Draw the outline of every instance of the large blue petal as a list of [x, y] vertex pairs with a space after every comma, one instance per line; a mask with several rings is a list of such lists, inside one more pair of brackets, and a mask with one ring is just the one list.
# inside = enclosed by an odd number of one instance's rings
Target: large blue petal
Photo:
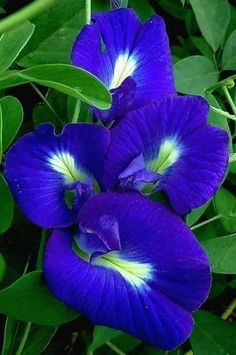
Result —
[[153, 180], [156, 184], [156, 188], [166, 191], [173, 207], [178, 214], [188, 214], [192, 208], [196, 208], [203, 204], [215, 194], [224, 176], [227, 167], [228, 157], [228, 137], [225, 131], [207, 124], [208, 105], [202, 97], [168, 97], [155, 102], [129, 114], [112, 130], [111, 143], [105, 164], [104, 181], [108, 190], [116, 188], [121, 183], [120, 178], [124, 171], [129, 171], [135, 158], [142, 154], [146, 163], [146, 168], [162, 176], [157, 183]]
[[43, 124], [38, 127], [35, 132], [27, 134], [20, 139], [10, 150], [6, 156], [5, 171], [6, 178], [15, 197], [20, 206], [29, 219], [40, 226], [48, 228], [68, 226], [75, 221], [78, 211], [76, 208], [70, 208], [66, 203], [64, 199], [65, 191], [69, 189], [78, 182], [84, 183], [80, 186], [80, 193], [89, 194], [86, 190], [86, 182], [91, 181], [94, 177], [99, 183], [101, 180], [101, 173], [105, 155], [109, 144], [110, 138], [109, 131], [97, 125], [81, 124], [69, 124], [65, 126], [62, 133], [58, 135], [55, 134], [53, 126], [49, 124]]
[[137, 193], [102, 193], [88, 201], [81, 210], [79, 216], [79, 223], [94, 231], [99, 216], [110, 215], [118, 222], [121, 249], [99, 257], [92, 263], [87, 262], [72, 250], [73, 237], [69, 231], [55, 230], [50, 238], [46, 248], [44, 263], [45, 278], [53, 294], [69, 306], [86, 315], [92, 323], [108, 326], [128, 332], [148, 343], [161, 348], [169, 350], [174, 348], [186, 340], [192, 331], [193, 323], [191, 312], [199, 308], [208, 295], [211, 279], [208, 260], [192, 233], [185, 225], [181, 219], [162, 206], [148, 200]]
[[[74, 65], [84, 68], [95, 75], [104, 82], [108, 89], [118, 89], [123, 84], [118, 103], [118, 95], [114, 99], [114, 105], [120, 109], [114, 111], [113, 106], [109, 112], [95, 111], [98, 117], [106, 121], [109, 121], [122, 115], [129, 105], [131, 110], [141, 107], [148, 103], [153, 99], [157, 99], [168, 94], [175, 94], [174, 82], [173, 77], [171, 59], [168, 40], [163, 20], [159, 16], [154, 16], [145, 23], [141, 23], [132, 9], [120, 9], [115, 11], [96, 14], [93, 17], [93, 23], [84, 27], [75, 42], [72, 52], [72, 61]], [[136, 87], [136, 93], [133, 98], [130, 94], [130, 83], [124, 80], [130, 77], [135, 81]]]

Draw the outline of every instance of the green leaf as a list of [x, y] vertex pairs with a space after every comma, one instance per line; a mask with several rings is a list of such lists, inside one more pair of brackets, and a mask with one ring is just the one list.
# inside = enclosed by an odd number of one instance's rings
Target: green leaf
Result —
[[[81, 29], [84, 26], [85, 22], [84, 1], [71, 0], [68, 6], [68, 0], [60, 0], [56, 5], [33, 20], [33, 23], [37, 26], [31, 40], [25, 49], [24, 54], [18, 63], [22, 66], [27, 67], [42, 64], [59, 63], [70, 64], [71, 62], [70, 56], [73, 43]], [[92, 0], [92, 11], [95, 12], [109, 9], [109, 0]]]
[[13, 318], [9, 317], [6, 318], [4, 333], [4, 338], [3, 342], [1, 355], [13, 355], [11, 351], [12, 344], [14, 340], [14, 339], [17, 329], [18, 322]]
[[230, 236], [220, 237], [208, 240], [202, 243], [202, 245], [210, 259], [212, 267], [212, 271], [215, 273], [230, 274], [236, 274], [236, 260], [235, 256], [236, 250], [236, 234]]
[[177, 91], [181, 93], [197, 95], [203, 92], [203, 90], [217, 83], [218, 78], [219, 74], [214, 65], [208, 58], [201, 56], [198, 55], [194, 56], [188, 57], [181, 60], [174, 65], [175, 78]]
[[125, 333], [122, 333], [117, 337], [110, 341], [114, 345], [124, 353], [126, 354], [132, 350], [134, 350], [137, 346], [141, 345], [142, 342], [138, 339], [129, 334]]
[[158, 2], [159, 7], [160, 6], [168, 13], [172, 16], [180, 20], [184, 20], [188, 12], [188, 10], [181, 5], [179, 1], [180, 0], [161, 0], [159, 1]]
[[208, 355], [212, 354], [217, 355], [234, 355], [236, 347], [236, 329], [235, 325], [223, 320], [216, 316], [208, 312], [204, 311], [198, 311], [195, 316], [195, 327], [190, 340], [194, 354], [204, 355]]
[[197, 222], [204, 213], [208, 206], [210, 202], [207, 202], [207, 203], [200, 207], [196, 209], [193, 209], [191, 213], [186, 216], [186, 222], [188, 226], [192, 226], [193, 224]]
[[227, 0], [189, 0], [195, 14], [197, 22], [202, 33], [204, 37], [210, 45], [215, 52], [221, 43], [225, 35], [230, 18], [230, 8]]
[[89, 346], [89, 350], [93, 352], [94, 351], [103, 345], [107, 342], [121, 334], [123, 332], [106, 327], [102, 326], [95, 326], [93, 336], [93, 340], [91, 344]]
[[35, 26], [31, 22], [27, 22], [22, 25], [17, 27], [17, 28], [7, 32], [2, 35], [0, 39], [0, 72], [7, 70], [15, 60], [21, 51], [25, 46], [29, 40], [33, 33]]
[[[53, 296], [43, 281], [42, 272], [36, 271], [25, 275], [19, 279], [13, 284], [7, 288], [0, 291], [0, 313], [13, 317], [16, 319], [24, 321], [29, 321], [40, 325], [51, 326], [56, 326], [63, 323], [68, 322], [78, 317], [78, 313], [72, 310], [67, 307]], [[20, 299], [20, 308], [18, 303]]]
[[[234, 174], [236, 174], [236, 161], [235, 161], [231, 163], [230, 166], [230, 172]], [[236, 144], [234, 144], [233, 147], [234, 156], [235, 158], [236, 150]]]
[[0, 284], [5, 274], [6, 269], [6, 265], [5, 260], [2, 255], [1, 253], [0, 256]]
[[7, 231], [11, 224], [13, 216], [13, 201], [11, 193], [9, 188], [2, 174], [0, 174], [0, 234], [1, 234]]
[[3, 132], [2, 134], [3, 126], [2, 111], [1, 104], [0, 106], [0, 164], [1, 164], [3, 152], [3, 145], [2, 141], [3, 139]]
[[190, 39], [194, 45], [199, 51], [202, 55], [206, 57], [212, 61], [213, 57], [213, 52], [211, 48], [204, 38], [203, 37], [191, 36]]
[[222, 66], [224, 70], [236, 70], [236, 30], [234, 30], [229, 37], [224, 46], [222, 57]]
[[[226, 130], [229, 136], [229, 151], [232, 151], [232, 139], [230, 130], [228, 122], [226, 117], [218, 113], [211, 110], [210, 111], [208, 117], [208, 123], [220, 128]], [[206, 90], [204, 93], [204, 96], [210, 105], [216, 108], [221, 109], [221, 107], [216, 99], [211, 93]]]
[[230, 35], [236, 28], [236, 10], [235, 6], [234, 6], [230, 4], [230, 19], [228, 27], [226, 32], [225, 39], [227, 39]]
[[138, 13], [139, 17], [142, 21], [145, 21], [154, 14], [154, 11], [147, 0], [129, 0], [129, 5], [134, 11]]
[[[47, 346], [49, 342], [56, 332], [57, 328], [53, 327], [49, 327], [36, 325], [32, 324], [25, 344], [23, 350], [21, 354], [24, 355], [31, 355], [40, 354]], [[4, 340], [1, 355], [15, 355], [19, 346], [21, 340], [23, 336], [25, 328], [25, 323], [21, 323], [13, 318], [7, 317], [5, 325]]]
[[41, 353], [47, 346], [52, 338], [55, 334], [57, 330], [57, 328], [51, 327], [39, 326], [33, 325], [31, 329], [22, 353], [22, 355], [30, 355], [41, 354]]
[[229, 287], [234, 288], [236, 289], [236, 278], [232, 280], [228, 285]]
[[228, 276], [224, 274], [212, 274], [212, 284], [210, 293], [208, 297], [208, 300], [214, 299], [215, 298], [222, 294], [226, 288], [228, 283]]
[[22, 123], [23, 119], [23, 109], [21, 104], [19, 100], [12, 96], [4, 96], [0, 101], [0, 103], [2, 111], [2, 133], [3, 131], [2, 143], [3, 151], [7, 150], [11, 143], [15, 137]]
[[101, 109], [109, 109], [111, 104], [111, 95], [101, 81], [91, 74], [84, 70], [71, 65], [61, 64], [46, 64], [33, 67], [20, 71], [9, 72], [0, 78], [0, 89], [3, 89], [27, 83], [34, 82], [47, 87], [55, 89], [65, 94], [78, 98], [87, 103]]
[[236, 199], [234, 195], [224, 188], [221, 188], [217, 193], [214, 200], [216, 209], [218, 214], [222, 214], [222, 218], [220, 220], [226, 231], [231, 232], [231, 233], [235, 231], [236, 231]]

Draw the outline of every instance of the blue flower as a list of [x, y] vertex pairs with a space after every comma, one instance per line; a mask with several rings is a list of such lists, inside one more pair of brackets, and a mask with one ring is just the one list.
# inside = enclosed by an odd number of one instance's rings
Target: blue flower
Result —
[[45, 228], [65, 227], [73, 224], [76, 220], [79, 208], [89, 198], [94, 195], [101, 181], [104, 160], [110, 140], [110, 134], [108, 130], [98, 125], [84, 124], [67, 124], [60, 135], [55, 134], [54, 127], [50, 124], [42, 124], [37, 128], [35, 132], [27, 134], [20, 139], [9, 151], [6, 158], [5, 171], [6, 178], [13, 193], [19, 205], [30, 220], [34, 223]]
[[[44, 263], [44, 275], [51, 292], [68, 306], [86, 315], [92, 323], [104, 325], [125, 331], [155, 346], [169, 350], [179, 345], [189, 337], [193, 327], [192, 312], [199, 308], [208, 295], [211, 281], [208, 259], [191, 232], [180, 218], [158, 203], [152, 202], [138, 192], [124, 193], [107, 192], [97, 193], [103, 188], [104, 172], [104, 162], [109, 148], [111, 131], [97, 125], [83, 124], [67, 124], [60, 135], [55, 134], [53, 126], [49, 124], [43, 124], [33, 133], [26, 134], [7, 153], [5, 172], [9, 184], [19, 204], [25, 213], [34, 223], [47, 228], [74, 226], [75, 234], [69, 229], [54, 229], [46, 248]], [[138, 164], [144, 159], [137, 157]], [[70, 203], [68, 192], [72, 194]]]
[[223, 130], [207, 124], [207, 115], [210, 107], [202, 97], [174, 97], [168, 97], [150, 104], [139, 110], [129, 113], [111, 132], [111, 142], [105, 163], [104, 182], [107, 190], [126, 190], [135, 189], [144, 192], [153, 192], [161, 190], [166, 192], [175, 211], [180, 214], [188, 214], [192, 208], [196, 208], [202, 205], [215, 194], [223, 179], [228, 163], [228, 134]]
[[78, 220], [78, 230], [74, 234], [69, 230], [54, 230], [46, 248], [44, 263], [44, 269], [45, 277], [50, 289], [55, 296], [70, 307], [87, 316], [92, 323], [107, 326], [127, 332], [154, 346], [167, 350], [171, 350], [185, 341], [191, 334], [194, 322], [191, 313], [199, 308], [208, 296], [211, 280], [209, 261], [192, 233], [180, 218], [161, 205], [150, 201], [137, 193], [101, 193], [85, 203], [79, 213]]
[[92, 15], [92, 25], [87, 25], [83, 28], [75, 42], [72, 52], [72, 63], [92, 73], [100, 79], [112, 93], [113, 101], [111, 109], [107, 111], [101, 111], [97, 109], [93, 109], [94, 114], [100, 119], [106, 121], [111, 121], [124, 115], [129, 111], [142, 107], [153, 99], [158, 99], [168, 94], [175, 94], [171, 57], [168, 39], [163, 20], [158, 16], [151, 17], [146, 23], [142, 24], [135, 13], [132, 9], [119, 9], [119, 10], [101, 13]]

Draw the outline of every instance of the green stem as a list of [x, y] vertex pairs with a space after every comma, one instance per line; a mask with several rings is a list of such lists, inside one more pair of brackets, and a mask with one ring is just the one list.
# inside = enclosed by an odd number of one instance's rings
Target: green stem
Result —
[[[44, 95], [41, 92], [34, 83], [30, 83], [30, 84], [35, 91], [40, 97], [43, 101], [45, 103], [55, 116], [56, 118], [60, 120], [60, 119], [56, 111], [55, 110]], [[64, 123], [62, 122], [61, 122], [62, 124]]]
[[236, 153], [232, 153], [231, 155], [230, 153], [229, 159], [229, 163], [233, 163], [236, 162]]
[[36, 264], [36, 268], [37, 270], [41, 270], [42, 268], [43, 259], [44, 251], [45, 246], [47, 238], [47, 231], [46, 229], [42, 229], [42, 234], [39, 248], [37, 260]]
[[77, 123], [78, 121], [80, 111], [81, 105], [81, 101], [79, 98], [76, 102], [73, 115], [71, 122], [73, 123]]
[[113, 344], [109, 341], [107, 341], [106, 344], [107, 345], [116, 353], [119, 355], [125, 355], [125, 353], [123, 352]]
[[221, 317], [223, 320], [227, 320], [232, 313], [236, 308], [236, 297], [229, 305], [226, 309], [221, 316]]
[[85, 0], [85, 16], [86, 24], [90, 24], [91, 22], [91, 0]]
[[221, 218], [223, 217], [223, 214], [218, 214], [220, 215], [217, 215], [207, 220], [195, 225], [190, 228], [192, 230], [196, 229], [205, 225], [211, 222]]
[[30, 330], [31, 326], [31, 322], [27, 322], [24, 332], [24, 333], [18, 348], [15, 354], [17, 355], [21, 355], [27, 340]]
[[31, 19], [39, 14], [43, 12], [53, 5], [55, 3], [60, 1], [58, 0], [35, 0], [35, 1], [9, 16], [4, 19], [0, 21], [0, 33], [2, 33], [9, 30], [14, 28], [25, 21]]
[[234, 113], [235, 116], [236, 114], [236, 107], [230, 95], [230, 94], [226, 85], [225, 85], [223, 86], [222, 87], [222, 88], [229, 104], [231, 108], [233, 113]]
[[236, 121], [236, 116], [234, 115], [229, 114], [227, 111], [224, 111], [218, 108], [211, 106], [210, 107], [210, 108], [212, 111], [217, 113], [223, 116], [225, 116], [225, 117], [233, 120]]

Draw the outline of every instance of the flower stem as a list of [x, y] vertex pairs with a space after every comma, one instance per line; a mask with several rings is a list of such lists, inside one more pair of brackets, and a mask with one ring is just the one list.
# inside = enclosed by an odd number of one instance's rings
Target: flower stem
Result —
[[0, 33], [10, 30], [27, 20], [29, 20], [46, 10], [59, 0], [36, 0], [11, 15], [0, 21]]
[[217, 113], [225, 117], [233, 120], [236, 121], [236, 116], [234, 115], [232, 115], [227, 112], [212, 106], [210, 106], [210, 108], [212, 111]]
[[125, 353], [123, 352], [113, 344], [109, 341], [107, 341], [106, 344], [108, 346], [116, 353], [119, 355], [125, 355]]
[[227, 320], [232, 313], [236, 308], [236, 297], [229, 305], [226, 309], [221, 316], [221, 317], [223, 320]]
[[[60, 119], [57, 113], [53, 107], [52, 106], [47, 99], [37, 87], [34, 83], [30, 83], [31, 86], [39, 96], [52, 112], [55, 116], [56, 118], [60, 120]], [[63, 123], [62, 121], [61, 123]]]
[[223, 85], [222, 88], [229, 104], [231, 108], [233, 113], [234, 113], [235, 116], [236, 114], [236, 107], [231, 97], [227, 87], [226, 85]]
[[85, 16], [86, 24], [90, 24], [91, 22], [91, 0], [85, 0]]
[[219, 214], [207, 220], [195, 225], [190, 228], [192, 230], [199, 228], [211, 222], [223, 217], [223, 214]]
[[80, 111], [81, 105], [81, 100], [79, 99], [77, 99], [74, 110], [73, 116], [71, 122], [73, 123], [77, 123], [78, 121]]
[[38, 270], [42, 270], [43, 257], [44, 251], [45, 246], [47, 238], [47, 231], [46, 229], [42, 229], [42, 234], [39, 248], [37, 260], [36, 265], [36, 269]]
[[24, 332], [24, 333], [18, 348], [16, 352], [16, 355], [21, 355], [27, 340], [31, 327], [31, 322], [27, 322]]

